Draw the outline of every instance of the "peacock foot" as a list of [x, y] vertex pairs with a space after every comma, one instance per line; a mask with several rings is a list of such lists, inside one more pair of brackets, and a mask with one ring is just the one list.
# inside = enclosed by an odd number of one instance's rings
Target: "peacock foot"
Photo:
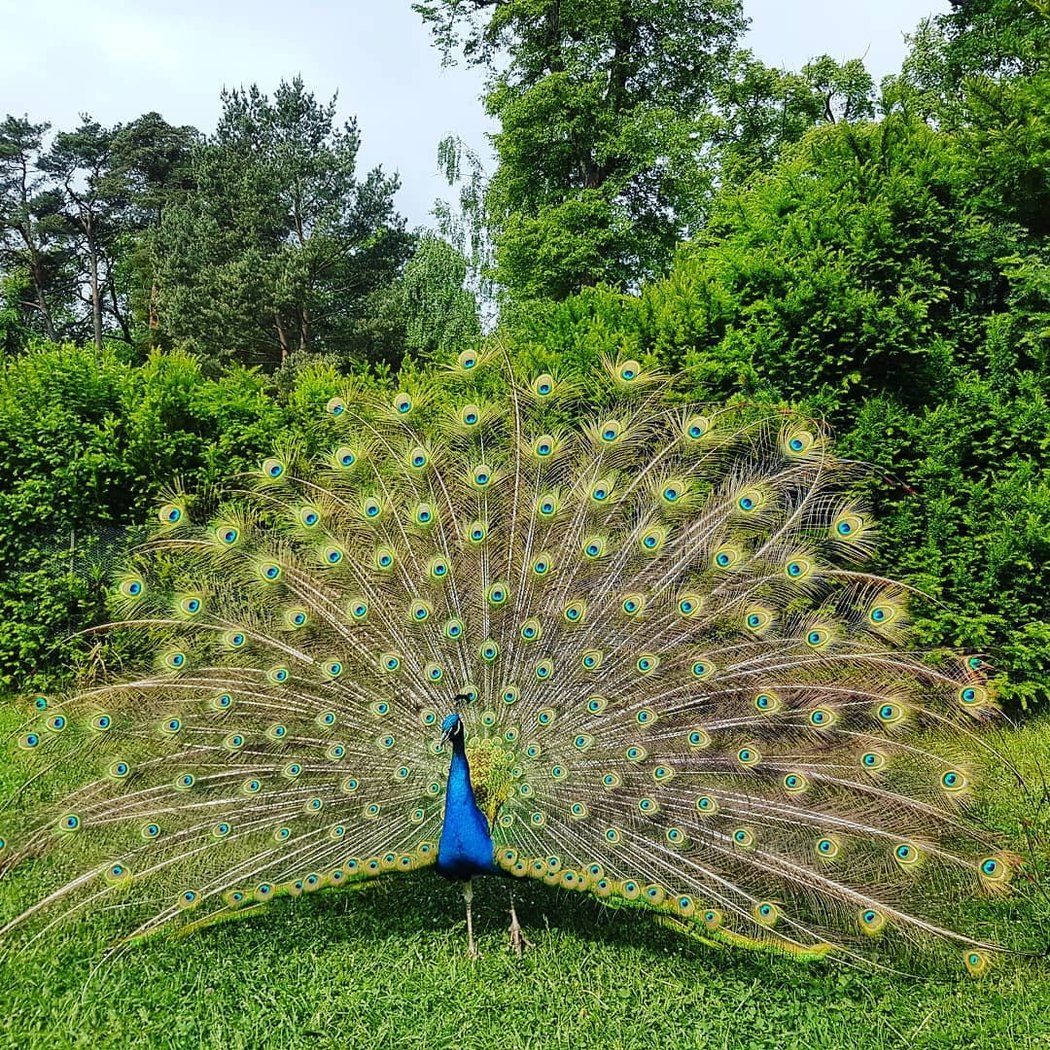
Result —
[[512, 903], [510, 908], [509, 945], [511, 951], [520, 959], [523, 955], [525, 949], [534, 947], [533, 943], [526, 937], [516, 915], [516, 911]]

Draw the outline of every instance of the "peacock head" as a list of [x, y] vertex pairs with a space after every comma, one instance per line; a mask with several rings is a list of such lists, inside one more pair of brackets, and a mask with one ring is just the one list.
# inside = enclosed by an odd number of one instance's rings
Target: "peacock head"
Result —
[[454, 712], [447, 715], [442, 722], [442, 729], [443, 733], [441, 742], [444, 743], [451, 739], [454, 744], [461, 742], [463, 738], [464, 729], [462, 719], [458, 713]]

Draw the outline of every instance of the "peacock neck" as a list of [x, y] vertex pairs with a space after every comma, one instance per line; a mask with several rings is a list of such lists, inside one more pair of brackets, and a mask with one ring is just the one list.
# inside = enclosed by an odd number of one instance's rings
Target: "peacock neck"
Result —
[[471, 780], [463, 733], [459, 732], [452, 737], [453, 752], [447, 781], [444, 817], [438, 854], [437, 868], [440, 873], [452, 878], [466, 879], [496, 871], [493, 856], [494, 846], [487, 820], [477, 805]]

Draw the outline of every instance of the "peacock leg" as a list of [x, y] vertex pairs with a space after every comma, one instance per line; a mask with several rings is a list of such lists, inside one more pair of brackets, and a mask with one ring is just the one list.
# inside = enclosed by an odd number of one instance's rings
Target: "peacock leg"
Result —
[[510, 899], [510, 925], [509, 930], [510, 948], [519, 958], [523, 955], [524, 949], [533, 947], [532, 943], [524, 934], [517, 917], [513, 895], [511, 890]]
[[464, 881], [462, 888], [463, 897], [466, 909], [466, 921], [468, 944], [468, 956], [472, 959], [476, 959], [480, 957], [476, 947], [473, 934], [472, 911], [472, 905], [473, 895], [472, 882], [469, 878]]

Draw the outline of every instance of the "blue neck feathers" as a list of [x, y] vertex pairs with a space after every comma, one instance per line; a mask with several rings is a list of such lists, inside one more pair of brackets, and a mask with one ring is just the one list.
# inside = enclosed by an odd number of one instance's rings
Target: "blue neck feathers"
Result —
[[486, 817], [477, 806], [470, 778], [469, 766], [465, 751], [463, 727], [460, 722], [455, 732], [450, 735], [453, 751], [447, 783], [444, 818], [440, 839], [436, 866], [439, 873], [449, 878], [465, 879], [496, 872], [493, 856], [494, 846]]

